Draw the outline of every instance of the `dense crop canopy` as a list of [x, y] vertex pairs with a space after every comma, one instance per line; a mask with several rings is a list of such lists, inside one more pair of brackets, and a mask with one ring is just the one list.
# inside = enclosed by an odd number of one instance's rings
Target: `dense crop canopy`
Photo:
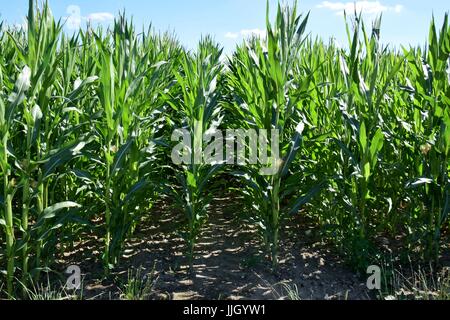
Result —
[[[185, 241], [190, 268], [194, 272], [195, 249], [209, 215], [214, 214], [209, 206], [217, 188], [209, 188], [224, 177], [229, 181], [225, 186], [236, 193], [243, 216], [256, 225], [273, 268], [277, 268], [286, 223], [297, 215], [307, 216], [319, 226], [324, 239], [330, 241], [358, 268], [366, 267], [377, 258], [376, 238], [381, 235], [401, 241], [402, 249], [416, 258], [437, 261], [443, 240], [448, 236], [450, 201], [450, 31], [447, 14], [440, 30], [432, 20], [427, 47], [397, 50], [380, 44], [381, 18], [375, 20], [370, 34], [361, 17], [355, 16], [352, 27], [346, 16], [348, 44], [344, 49], [305, 34], [310, 14], [298, 14], [296, 6], [278, 6], [275, 20], [271, 23], [268, 7], [266, 36], [249, 38], [227, 58], [210, 36], [203, 37], [194, 53], [185, 49], [169, 34], [156, 34], [151, 30], [138, 34], [132, 22], [121, 14], [109, 29], [86, 27], [70, 36], [64, 32], [62, 23], [55, 21], [47, 3], [38, 11], [31, 0], [26, 30], [0, 25], [0, 264], [2, 289], [12, 298], [54, 266], [55, 259], [88, 235], [95, 235], [106, 275], [119, 264], [124, 246], [144, 216], [153, 216], [155, 199], [173, 204], [176, 213], [180, 212], [180, 233]], [[242, 145], [256, 161], [246, 161], [244, 153], [222, 158], [222, 151], [234, 145], [226, 134], [227, 128], [248, 134]], [[215, 149], [218, 161], [212, 164], [203, 161], [211, 150], [205, 147], [205, 134], [227, 138]], [[186, 148], [176, 149], [181, 136], [173, 133], [186, 132]], [[181, 162], [171, 160], [187, 151]]]

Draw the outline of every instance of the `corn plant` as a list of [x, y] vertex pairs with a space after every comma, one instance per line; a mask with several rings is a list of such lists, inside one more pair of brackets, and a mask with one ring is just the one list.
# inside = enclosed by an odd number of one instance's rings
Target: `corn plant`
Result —
[[[265, 176], [256, 168], [252, 167], [239, 174], [247, 184], [245, 192], [252, 208], [252, 216], [260, 227], [264, 242], [271, 257], [273, 268], [278, 265], [278, 254], [279, 232], [282, 221], [287, 215], [295, 213], [319, 191], [322, 185], [320, 182], [309, 190], [298, 190], [298, 185], [291, 183], [302, 178], [302, 172], [291, 172], [290, 168], [303, 143], [306, 124], [303, 117], [301, 101], [307, 92], [309, 77], [296, 77], [300, 49], [304, 40], [304, 34], [309, 15], [305, 17], [297, 16], [296, 5], [292, 8], [279, 6], [275, 24], [272, 26], [269, 20], [269, 7], [267, 4], [267, 39], [253, 39], [246, 45], [238, 49], [230, 63], [229, 85], [233, 93], [233, 110], [240, 118], [239, 125], [243, 128], [276, 133], [264, 135], [268, 145], [272, 160], [262, 165], [271, 165], [274, 169], [274, 174]], [[280, 146], [278, 151], [274, 140], [278, 139], [278, 134]], [[286, 207], [281, 207], [285, 199], [290, 203]]]
[[177, 156], [187, 160], [176, 164], [181, 166], [177, 168], [175, 176], [179, 184], [169, 186], [170, 193], [174, 196], [180, 207], [184, 210], [186, 222], [182, 235], [187, 245], [187, 255], [189, 262], [190, 270], [193, 271], [194, 252], [196, 241], [207, 218], [207, 209], [212, 196], [206, 192], [209, 181], [220, 167], [220, 163], [212, 166], [204, 162], [204, 152], [203, 147], [204, 135], [207, 131], [216, 129], [220, 122], [221, 109], [217, 84], [222, 67], [220, 60], [222, 51], [209, 36], [200, 41], [197, 52], [193, 54], [185, 53], [181, 56], [180, 69], [175, 74], [179, 92], [176, 96], [168, 97], [168, 102], [173, 110], [173, 120], [175, 130], [184, 129], [190, 138]]
[[[341, 90], [345, 91], [340, 96], [340, 106], [344, 127], [344, 132], [337, 128], [334, 140], [341, 149], [342, 158], [349, 162], [348, 168], [344, 161], [341, 174], [342, 179], [341, 194], [345, 194], [349, 203], [355, 223], [354, 227], [357, 231], [356, 242], [362, 242], [366, 241], [369, 221], [367, 209], [369, 200], [376, 196], [375, 190], [371, 190], [371, 186], [376, 186], [372, 182], [377, 171], [377, 165], [379, 154], [382, 150], [385, 137], [378, 120], [380, 110], [385, 102], [385, 94], [390, 81], [401, 64], [399, 63], [391, 69], [382, 74], [378, 71], [384, 67], [380, 53], [382, 49], [378, 42], [380, 19], [375, 22], [370, 39], [360, 16], [356, 16], [353, 37], [347, 23], [347, 30], [349, 39], [350, 51], [348, 55], [342, 51], [339, 56], [344, 85]], [[387, 78], [380, 81], [379, 76], [384, 77], [386, 74]], [[363, 41], [359, 40], [361, 31], [363, 35]]]
[[409, 98], [414, 108], [410, 115], [410, 120], [412, 124], [410, 131], [413, 144], [417, 151], [413, 156], [414, 172], [407, 184], [408, 190], [416, 189], [421, 195], [420, 205], [421, 217], [425, 218], [425, 235], [426, 256], [437, 261], [441, 236], [441, 231], [445, 226], [449, 212], [449, 157], [450, 135], [450, 112], [448, 95], [450, 91], [448, 73], [450, 54], [450, 29], [448, 25], [448, 14], [445, 17], [441, 31], [437, 33], [434, 17], [430, 26], [428, 50], [424, 52], [422, 56], [414, 55], [414, 51], [404, 52], [412, 71], [410, 85], [403, 87], [410, 92]]
[[[84, 89], [96, 80], [96, 76], [77, 83], [72, 91], [68, 90], [66, 95], [53, 95], [57, 91], [56, 80], [59, 69], [60, 55], [56, 54], [61, 26], [53, 21], [47, 4], [45, 4], [42, 11], [37, 11], [36, 19], [32, 0], [28, 20], [28, 45], [24, 51], [18, 51], [25, 66], [17, 81], [17, 91], [11, 94], [16, 104], [23, 106], [22, 112], [9, 113], [9, 117], [23, 118], [22, 123], [25, 143], [19, 144], [20, 134], [12, 144], [13, 153], [16, 158], [20, 156], [23, 160], [18, 161], [15, 172], [21, 177], [19, 186], [22, 190], [22, 215], [20, 227], [23, 236], [10, 251], [8, 275], [9, 283], [14, 273], [14, 251], [22, 251], [22, 281], [25, 285], [28, 278], [30, 252], [33, 253], [34, 262], [33, 269], [37, 280], [42, 269], [42, 261], [47, 268], [57, 239], [54, 232], [75, 216], [70, 210], [64, 215], [58, 215], [64, 209], [79, 208], [78, 204], [63, 198], [65, 194], [55, 195], [54, 189], [64, 187], [64, 172], [61, 168], [71, 160], [82, 155], [81, 151], [88, 142], [84, 140], [85, 136], [77, 130], [81, 127], [65, 122], [70, 119], [73, 108], [67, 104], [73, 104], [85, 93]], [[29, 229], [29, 218], [32, 213], [35, 223]], [[15, 236], [13, 228], [11, 240]], [[11, 187], [4, 189], [11, 191]]]
[[142, 44], [137, 37], [132, 24], [128, 23], [123, 15], [116, 20], [111, 36], [114, 40], [112, 47], [108, 42], [109, 38], [95, 35], [97, 47], [99, 48], [100, 57], [96, 64], [100, 72], [98, 93], [103, 117], [95, 121], [97, 142], [102, 150], [101, 160], [104, 170], [101, 176], [103, 188], [101, 196], [105, 212], [105, 249], [103, 257], [106, 270], [111, 269], [118, 261], [123, 243], [133, 227], [142, 209], [151, 206], [141, 197], [149, 184], [149, 176], [153, 174], [148, 166], [142, 168], [153, 155], [152, 139], [156, 131], [154, 123], [158, 121], [159, 95], [171, 83], [171, 65], [168, 61], [178, 55], [178, 49], [175, 43], [168, 41], [158, 46], [149, 39], [143, 39], [142, 48], [138, 47]]
[[15, 180], [12, 175], [11, 168], [9, 161], [9, 152], [8, 148], [10, 133], [13, 123], [13, 115], [17, 107], [24, 100], [24, 94], [29, 88], [29, 82], [28, 69], [24, 69], [23, 73], [19, 77], [15, 87], [16, 91], [15, 97], [6, 107], [2, 97], [0, 100], [0, 120], [2, 140], [1, 162], [3, 181], [3, 203], [4, 207], [3, 214], [3, 218], [1, 222], [5, 230], [6, 238], [7, 280], [7, 290], [9, 295], [11, 296], [13, 292], [13, 283], [15, 264], [15, 232], [13, 218], [13, 199], [16, 191]]

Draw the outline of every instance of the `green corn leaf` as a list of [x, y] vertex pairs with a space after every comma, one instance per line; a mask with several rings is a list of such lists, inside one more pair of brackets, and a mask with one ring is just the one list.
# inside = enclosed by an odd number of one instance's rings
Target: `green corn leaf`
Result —
[[72, 92], [68, 94], [67, 98], [65, 100], [70, 102], [74, 102], [75, 101], [79, 98], [81, 94], [84, 90], [86, 88], [91, 84], [96, 82], [98, 79], [98, 77], [96, 76], [90, 76], [92, 77], [88, 77], [79, 84]]
[[328, 183], [324, 181], [316, 185], [308, 191], [308, 193], [301, 197], [296, 200], [293, 204], [291, 208], [288, 212], [289, 215], [296, 214], [298, 213], [301, 207], [309, 202], [322, 190], [328, 185]]
[[121, 167], [124, 161], [134, 142], [134, 139], [129, 139], [125, 144], [121, 146], [121, 147], [114, 157], [114, 161], [111, 169], [111, 173], [113, 174], [117, 172]]
[[440, 225], [444, 225], [450, 213], [450, 183], [448, 183], [445, 194], [445, 202], [444, 206], [442, 210], [441, 217]]
[[359, 131], [359, 142], [361, 147], [361, 151], [362, 149], [364, 153], [367, 148], [367, 136], [365, 122], [363, 121], [361, 121], [361, 123]]
[[333, 138], [332, 140], [336, 143], [345, 154], [346, 155], [350, 158], [351, 161], [354, 166], [357, 166], [358, 164], [356, 157], [350, 149], [341, 141], [337, 139]]
[[6, 123], [5, 116], [5, 111], [6, 111], [4, 103], [2, 98], [0, 96], [0, 133], [3, 127]]
[[122, 205], [124, 205], [129, 202], [137, 199], [134, 198], [140, 193], [140, 192], [145, 191], [150, 184], [146, 179], [144, 179], [139, 181], [130, 189], [122, 202]]
[[384, 142], [384, 135], [381, 129], [379, 128], [375, 134], [371, 142], [370, 148], [370, 152], [371, 164], [372, 168], [375, 168], [377, 160], [377, 154], [382, 150]]
[[45, 162], [44, 169], [43, 179], [47, 178], [55, 172], [57, 168], [62, 166], [71, 160], [82, 155], [81, 150], [86, 146], [86, 142], [82, 141], [80, 142], [70, 143], [69, 145], [61, 149], [51, 156], [43, 161]]
[[67, 201], [63, 202], [57, 203], [45, 209], [39, 217], [34, 228], [35, 229], [41, 226], [44, 221], [55, 217], [57, 213], [65, 209], [78, 208], [82, 207], [79, 204], [71, 201]]
[[209, 181], [223, 166], [224, 165], [213, 165], [208, 171], [208, 172], [200, 177], [200, 181], [198, 185], [198, 191], [199, 193], [203, 192]]
[[197, 182], [195, 177], [193, 173], [189, 172], [187, 172], [186, 180], [187, 182], [187, 186], [192, 188], [195, 189], [197, 188]]
[[368, 181], [371, 175], [371, 166], [370, 162], [366, 162], [363, 164], [362, 173], [362, 174], [365, 180]]
[[281, 172], [281, 177], [283, 177], [287, 175], [289, 168], [297, 153], [301, 146], [301, 144], [303, 137], [304, 123], [300, 122], [296, 129], [296, 131], [294, 136], [291, 141], [290, 146], [289, 152], [284, 160], [283, 165], [280, 172]]

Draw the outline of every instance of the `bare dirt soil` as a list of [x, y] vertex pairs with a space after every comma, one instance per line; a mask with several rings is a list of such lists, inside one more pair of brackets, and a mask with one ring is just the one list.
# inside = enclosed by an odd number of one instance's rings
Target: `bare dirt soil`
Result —
[[210, 216], [196, 248], [195, 273], [190, 275], [188, 265], [184, 255], [184, 243], [177, 231], [177, 215], [168, 206], [160, 205], [157, 212], [148, 222], [139, 225], [132, 238], [126, 245], [123, 258], [117, 269], [108, 280], [102, 280], [101, 252], [94, 250], [100, 246], [93, 240], [84, 243], [71, 254], [67, 254], [60, 262], [61, 267], [73, 264], [79, 265], [83, 275], [83, 297], [87, 299], [119, 299], [127, 280], [129, 270], [133, 268], [142, 268], [142, 274], [149, 274], [154, 283], [149, 299], [172, 299], [176, 300], [189, 299], [251, 299], [286, 299], [289, 295], [302, 299], [371, 299], [370, 294], [363, 279], [350, 271], [332, 250], [319, 240], [304, 222], [296, 221], [285, 228], [280, 246], [280, 265], [277, 272], [273, 272], [268, 261], [264, 255], [255, 228], [239, 219], [234, 218], [231, 212], [239, 210], [239, 206], [230, 205], [230, 198], [213, 200]]

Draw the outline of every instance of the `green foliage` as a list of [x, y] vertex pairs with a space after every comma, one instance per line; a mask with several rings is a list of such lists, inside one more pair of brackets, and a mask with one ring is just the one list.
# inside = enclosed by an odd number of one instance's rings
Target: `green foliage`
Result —
[[[89, 233], [101, 240], [103, 262], [106, 274], [119, 263], [123, 248], [144, 215], [151, 215], [153, 199], [164, 194], [169, 201], [175, 201], [183, 219], [180, 231], [186, 242], [186, 254], [193, 270], [195, 247], [211, 211], [209, 205], [213, 195], [210, 187], [221, 174], [233, 172], [240, 181], [228, 180], [226, 186], [242, 193], [245, 199], [236, 205], [258, 226], [273, 267], [277, 267], [285, 224], [294, 214], [304, 215], [316, 222], [325, 238], [335, 244], [355, 268], [362, 270], [378, 258], [377, 239], [381, 236], [399, 240], [403, 252], [436, 263], [449, 226], [450, 194], [450, 31], [447, 14], [440, 30], [432, 19], [427, 47], [394, 49], [381, 45], [381, 17], [375, 19], [370, 34], [360, 16], [345, 18], [349, 45], [340, 49], [332, 40], [328, 43], [305, 34], [309, 14], [297, 14], [297, 6], [278, 6], [275, 20], [270, 22], [268, 5], [266, 36], [249, 38], [227, 58], [211, 37], [204, 37], [193, 52], [187, 51], [169, 34], [157, 34], [151, 29], [138, 34], [131, 20], [120, 14], [109, 29], [86, 27], [70, 36], [63, 32], [63, 24], [53, 18], [47, 2], [38, 10], [30, 0], [26, 30], [9, 27], [0, 21], [0, 265], [8, 298], [24, 297], [31, 298], [26, 288], [35, 283], [39, 286], [41, 273], [50, 270], [61, 253]], [[203, 133], [226, 129], [253, 129], [268, 146], [269, 160], [225, 169], [223, 163], [208, 165], [200, 161], [205, 155]], [[189, 133], [191, 147], [187, 155], [188, 163], [172, 163], [173, 133], [177, 128]], [[131, 298], [141, 293], [141, 283], [134, 282], [129, 285]], [[268, 175], [267, 166], [275, 173]]]
[[174, 173], [177, 183], [168, 186], [169, 194], [173, 196], [179, 206], [185, 213], [185, 227], [181, 232], [187, 244], [187, 253], [192, 271], [193, 265], [195, 243], [208, 216], [207, 211], [211, 197], [206, 191], [209, 181], [220, 168], [220, 164], [213, 166], [203, 164], [204, 153], [203, 149], [204, 135], [207, 131], [216, 128], [221, 122], [220, 89], [216, 87], [222, 68], [219, 60], [223, 50], [209, 37], [201, 39], [196, 54], [184, 53], [181, 58], [180, 69], [175, 71], [175, 76], [177, 81], [175, 91], [171, 94], [166, 96], [167, 102], [173, 109], [171, 121], [175, 129], [183, 128], [189, 135], [189, 142], [190, 150], [185, 151], [188, 161], [176, 167]]
[[[245, 183], [244, 193], [252, 211], [251, 217], [259, 227], [272, 261], [273, 267], [277, 267], [279, 233], [283, 220], [290, 214], [298, 212], [300, 208], [319, 192], [323, 183], [319, 182], [309, 189], [299, 189], [299, 183], [304, 176], [301, 166], [294, 169], [292, 165], [303, 146], [306, 126], [305, 116], [302, 106], [302, 101], [308, 94], [310, 73], [304, 74], [299, 68], [298, 62], [301, 61], [300, 51], [305, 39], [304, 34], [309, 15], [305, 17], [297, 16], [296, 5], [292, 8], [279, 6], [275, 24], [271, 25], [267, 14], [267, 39], [254, 38], [237, 49], [230, 62], [229, 84], [233, 97], [230, 109], [235, 113], [238, 123], [237, 127], [258, 130], [265, 129], [268, 133], [275, 129], [279, 134], [279, 150], [270, 149], [271, 159], [270, 164], [274, 170], [275, 175], [265, 175], [261, 171], [261, 166], [257, 168], [248, 165], [245, 172], [238, 173]], [[268, 145], [273, 147], [277, 145], [272, 134], [267, 134]], [[286, 199], [291, 202], [287, 207], [281, 205]]]

